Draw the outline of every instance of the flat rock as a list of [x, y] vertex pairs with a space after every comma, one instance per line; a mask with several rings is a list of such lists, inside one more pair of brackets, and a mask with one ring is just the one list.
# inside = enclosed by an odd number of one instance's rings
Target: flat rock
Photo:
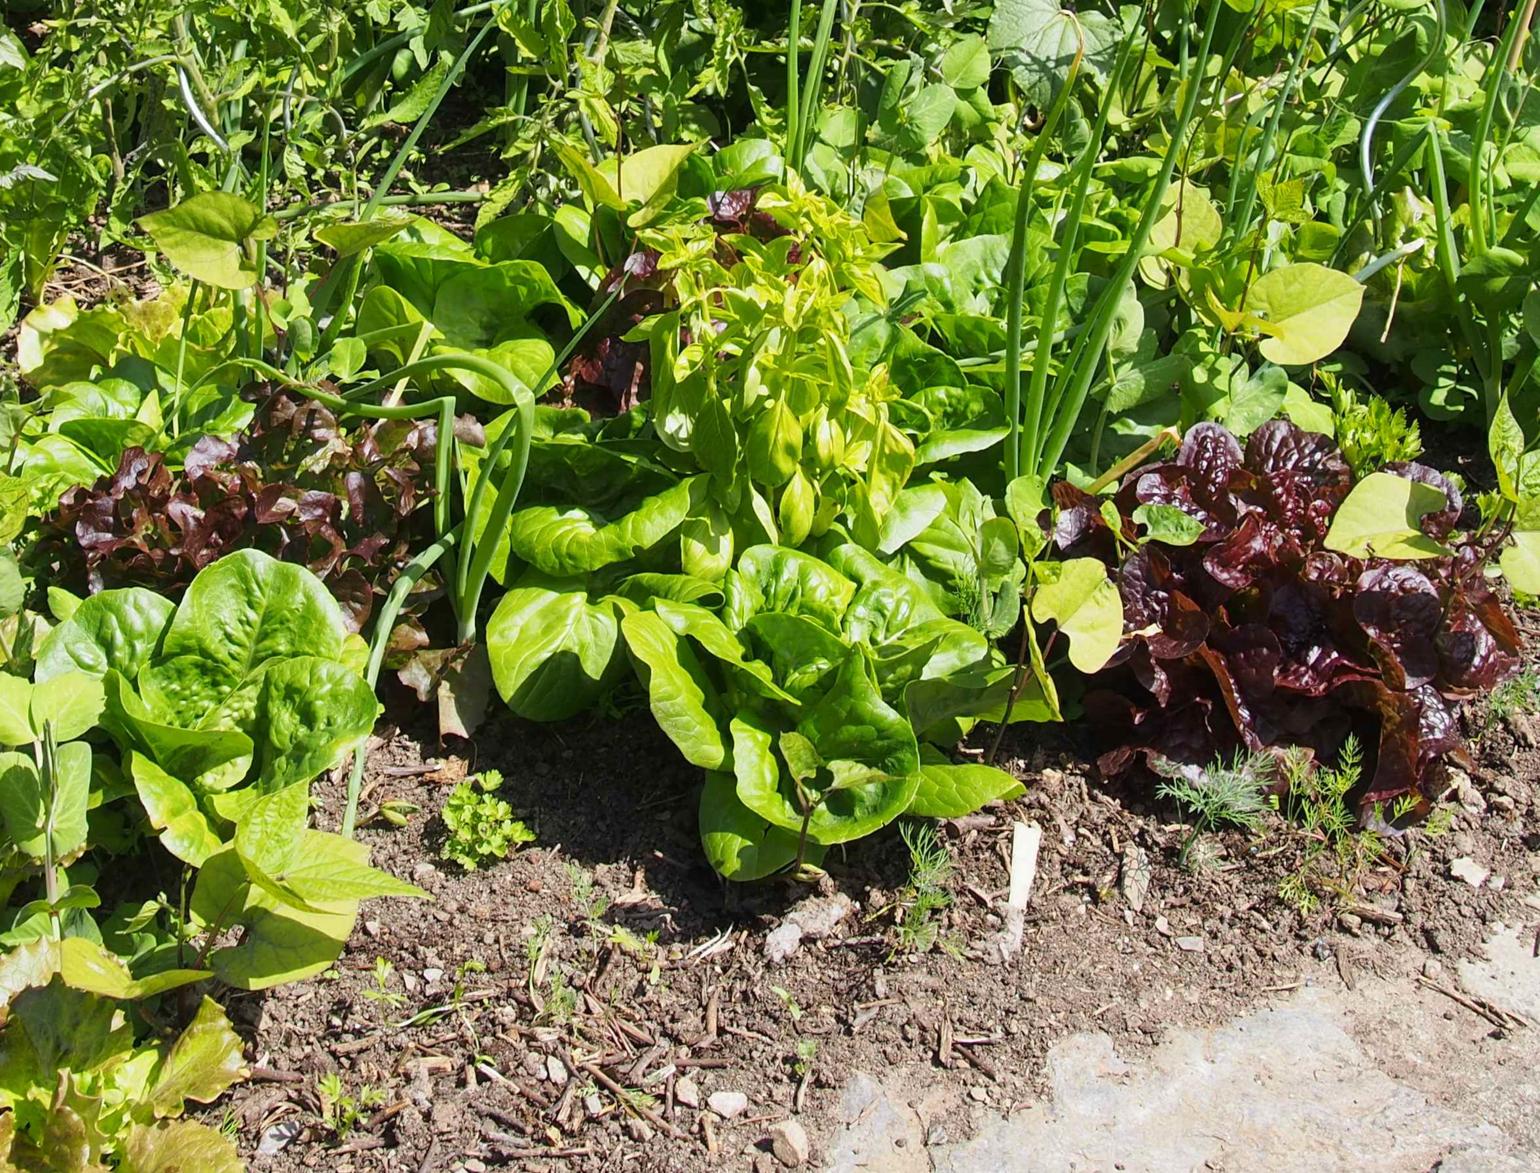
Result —
[[688, 1108], [695, 1109], [699, 1108], [701, 1103], [701, 1096], [698, 1086], [691, 1077], [685, 1076], [677, 1080], [674, 1087], [674, 1094], [677, 1102]]
[[1454, 1150], [1485, 1151], [1503, 1139], [1497, 1129], [1457, 1107], [1443, 1107], [1377, 1069], [1320, 992], [1308, 989], [1289, 1004], [1249, 1014], [1215, 1030], [1176, 1030], [1148, 1057], [1124, 1060], [1107, 1034], [1079, 1033], [1054, 1046], [1047, 1057], [1052, 1097], [1006, 1118], [992, 1117], [970, 1142], [929, 1151], [936, 1170], [955, 1173], [985, 1169], [1003, 1171], [1134, 1168], [1150, 1173], [1184, 1173], [1196, 1169], [1265, 1169], [1273, 1173], [1314, 1173], [1325, 1168], [1386, 1173], [1433, 1166]]
[[774, 964], [782, 964], [795, 954], [803, 937], [803, 930], [799, 924], [787, 920], [765, 935], [763, 953], [767, 960]]
[[855, 908], [853, 901], [842, 892], [828, 897], [811, 897], [802, 901], [787, 914], [786, 922], [797, 926], [805, 937], [816, 940], [829, 935]]

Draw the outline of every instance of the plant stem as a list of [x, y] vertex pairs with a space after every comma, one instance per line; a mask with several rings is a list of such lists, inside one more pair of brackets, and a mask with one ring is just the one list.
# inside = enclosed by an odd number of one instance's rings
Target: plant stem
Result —
[[[421, 578], [456, 541], [455, 533], [446, 533], [411, 560], [398, 576], [380, 609], [370, 646], [370, 652], [364, 675], [371, 688], [375, 687], [396, 619], [411, 590]], [[367, 739], [355, 750], [353, 764], [348, 783], [341, 833], [344, 837], [353, 838], [363, 776], [367, 760]]]
[[[1039, 128], [1018, 187], [1011, 243], [1005, 274], [1006, 287], [1008, 292], [1005, 361], [1006, 414], [1010, 430], [1005, 453], [1005, 473], [1008, 482], [1021, 474], [1022, 429], [1021, 410], [1021, 341], [1024, 311], [1027, 232], [1030, 222], [1036, 176], [1054, 130], [1068, 103], [1082, 58], [1083, 40], [1066, 77]], [[1052, 331], [1054, 323], [1046, 319], [1039, 324], [1039, 332]]]

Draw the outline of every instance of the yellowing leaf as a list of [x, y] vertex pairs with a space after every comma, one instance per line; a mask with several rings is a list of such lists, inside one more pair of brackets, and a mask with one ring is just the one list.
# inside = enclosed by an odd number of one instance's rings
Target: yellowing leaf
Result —
[[1359, 558], [1373, 556], [1396, 560], [1408, 560], [1444, 556], [1450, 553], [1443, 545], [1422, 533], [1419, 528], [1422, 517], [1447, 507], [1445, 495], [1434, 487], [1383, 472], [1376, 472], [1358, 482], [1339, 508], [1324, 541], [1328, 549]]
[[157, 1117], [181, 1116], [187, 1099], [208, 1104], [247, 1076], [242, 1053], [242, 1044], [219, 1005], [205, 996], [195, 1017], [166, 1053], [149, 1094], [149, 1100]]
[[1040, 623], [1052, 620], [1069, 641], [1068, 658], [1076, 668], [1088, 674], [1099, 670], [1116, 651], [1123, 632], [1123, 609], [1120, 595], [1101, 562], [1093, 558], [1077, 558], [1058, 563], [1042, 563], [1036, 568], [1041, 583], [1033, 595], [1031, 606], [1032, 618]]
[[1540, 532], [1522, 531], [1513, 534], [1513, 543], [1502, 551], [1499, 562], [1503, 574], [1514, 589], [1530, 595], [1540, 595]]
[[1261, 318], [1265, 335], [1257, 346], [1263, 357], [1281, 365], [1301, 365], [1314, 362], [1332, 353], [1343, 343], [1359, 311], [1364, 288], [1349, 275], [1316, 263], [1289, 264], [1264, 274], [1249, 290], [1242, 309]]

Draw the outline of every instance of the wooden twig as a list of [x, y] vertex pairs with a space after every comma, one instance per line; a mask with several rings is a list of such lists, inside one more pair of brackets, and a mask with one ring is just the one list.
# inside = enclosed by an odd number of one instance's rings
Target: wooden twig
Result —
[[1499, 1029], [1508, 1030], [1525, 1027], [1532, 1025], [1526, 1018], [1513, 1012], [1497, 1007], [1483, 999], [1477, 999], [1469, 997], [1424, 977], [1418, 977], [1418, 983], [1441, 994], [1490, 1022]]
[[592, 1077], [618, 1098], [625, 1107], [674, 1139], [685, 1139], [684, 1134], [655, 1111], [637, 1102], [635, 1095], [628, 1095], [626, 1089], [599, 1068], [591, 1064], [581, 1064], [580, 1069]]

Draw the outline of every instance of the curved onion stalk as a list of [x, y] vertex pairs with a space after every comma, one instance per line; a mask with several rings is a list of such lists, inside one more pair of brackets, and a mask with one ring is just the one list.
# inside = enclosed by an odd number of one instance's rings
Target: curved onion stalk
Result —
[[1434, 0], [1437, 23], [1437, 33], [1424, 57], [1404, 76], [1383, 95], [1366, 120], [1360, 140], [1360, 166], [1365, 190], [1371, 201], [1371, 211], [1377, 222], [1379, 218], [1373, 170], [1373, 141], [1379, 124], [1388, 108], [1443, 50], [1443, 44], [1447, 30], [1447, 14], [1444, 0]]
[[[1497, 106], [1508, 75], [1505, 66], [1516, 45], [1520, 31], [1527, 28], [1526, 21], [1511, 18], [1483, 79], [1485, 99], [1472, 144], [1467, 181], [1472, 256], [1482, 256], [1488, 251], [1489, 233], [1496, 234], [1496, 208], [1487, 197], [1486, 184], [1496, 160], [1488, 167], [1485, 147], [1490, 141]], [[1489, 413], [1495, 409], [1495, 400], [1488, 403]]]
[[[455, 533], [446, 533], [411, 560], [398, 576], [380, 610], [377, 619], [364, 676], [372, 689], [376, 687], [385, 652], [397, 617], [411, 590], [421, 578], [456, 541]], [[353, 838], [363, 776], [367, 761], [367, 741], [356, 749], [348, 783], [341, 833], [346, 838]]]
[[1090, 185], [1092, 171], [1099, 157], [1113, 103], [1109, 95], [1119, 84], [1130, 61], [1135, 37], [1124, 38], [1108, 83], [1108, 98], [1102, 102], [1085, 147], [1076, 163], [1077, 177], [1069, 211], [1063, 222], [1059, 250], [1041, 317], [1026, 408], [1024, 444], [1027, 452], [1036, 453], [1040, 446], [1040, 436], [1044, 421], [1045, 398], [1055, 327], [1067, 282]]
[[[496, 538], [508, 522], [527, 468], [534, 423], [534, 396], [521, 384], [514, 398], [520, 416], [518, 429], [505, 429], [483, 458], [482, 469], [471, 491], [464, 518], [465, 538], [459, 549], [454, 590], [461, 643], [475, 639], [476, 611], [495, 550]], [[545, 386], [619, 297], [623, 287], [619, 284], [589, 316], [535, 384], [538, 389]], [[516, 443], [512, 464], [499, 487], [484, 530], [492, 539], [479, 544], [472, 539], [473, 529], [488, 481], [512, 442]]]
[[[358, 215], [360, 221], [368, 221], [377, 212], [409, 155], [416, 146], [430, 121], [450, 91], [458, 82], [470, 59], [496, 25], [496, 20], [487, 20], [455, 60], [411, 130], [388, 164]], [[343, 326], [360, 280], [364, 253], [348, 257], [321, 282], [313, 301], [313, 311], [318, 321], [323, 316], [334, 291], [340, 288], [343, 294], [335, 301], [337, 306], [320, 338], [319, 349], [324, 351], [334, 343]]]
[[798, 121], [798, 138], [790, 164], [800, 169], [805, 159], [809, 139], [821, 99], [823, 75], [828, 59], [837, 0], [823, 0], [822, 8], [806, 77], [802, 86], [800, 115]]

